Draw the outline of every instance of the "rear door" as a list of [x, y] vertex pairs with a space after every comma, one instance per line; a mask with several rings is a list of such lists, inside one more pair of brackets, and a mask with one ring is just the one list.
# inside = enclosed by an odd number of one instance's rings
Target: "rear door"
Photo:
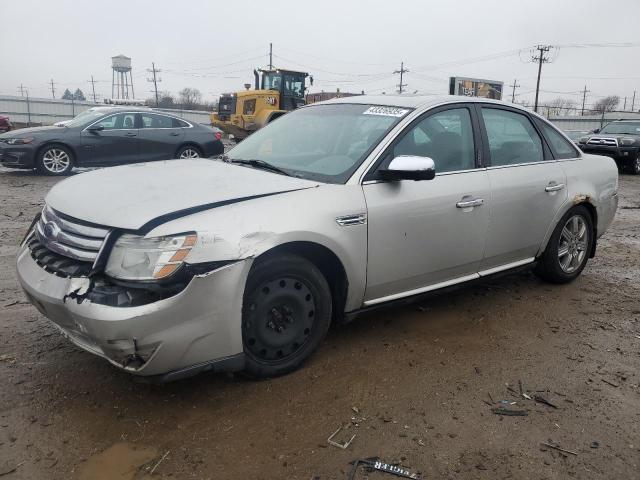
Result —
[[137, 161], [139, 152], [138, 137], [138, 129], [136, 123], [136, 113], [131, 112], [108, 115], [89, 126], [103, 126], [103, 130], [96, 131], [90, 131], [86, 127], [81, 133], [81, 141], [82, 149], [81, 162], [85, 165], [89, 166], [123, 164]]
[[485, 104], [477, 107], [490, 163], [487, 169], [492, 194], [490, 219], [484, 258], [480, 267], [481, 273], [507, 268], [532, 261], [539, 249], [552, 220], [567, 198], [566, 176], [558, 161], [554, 159], [551, 151], [529, 115], [519, 110], [501, 106]]
[[184, 128], [180, 128], [180, 121], [169, 116], [156, 113], [150, 113], [144, 112], [140, 114], [141, 116], [141, 127], [139, 131], [140, 147], [140, 155], [142, 161], [162, 160], [175, 158], [175, 155], [184, 137]]
[[395, 157], [401, 155], [427, 156], [434, 160], [437, 175], [433, 180], [417, 181], [407, 180], [391, 182], [380, 181], [375, 173], [366, 175], [363, 187], [368, 209], [368, 265], [365, 304], [373, 304], [413, 294], [475, 277], [482, 259], [489, 219], [490, 191], [487, 173], [480, 165], [481, 144], [473, 107], [467, 104], [457, 104], [430, 111], [409, 126], [392, 145], [377, 168], [384, 167]]

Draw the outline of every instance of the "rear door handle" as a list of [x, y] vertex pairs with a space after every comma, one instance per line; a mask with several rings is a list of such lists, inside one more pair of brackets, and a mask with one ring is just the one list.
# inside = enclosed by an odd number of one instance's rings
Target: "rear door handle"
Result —
[[548, 192], [555, 192], [564, 189], [565, 185], [566, 184], [556, 184], [554, 181], [547, 186], [545, 187], [545, 191]]
[[465, 208], [472, 208], [474, 207], [483, 205], [484, 201], [482, 198], [475, 198], [477, 199], [462, 200], [456, 203], [456, 207], [464, 209]]
[[125, 136], [130, 137], [135, 137], [137, 134], [133, 132], [127, 132], [125, 135]]
[[180, 134], [176, 132], [173, 132], [169, 134], [172, 136], [177, 136]]

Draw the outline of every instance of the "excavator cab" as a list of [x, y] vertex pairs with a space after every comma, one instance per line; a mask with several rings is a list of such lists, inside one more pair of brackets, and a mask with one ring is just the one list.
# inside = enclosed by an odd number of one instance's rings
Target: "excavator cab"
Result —
[[[256, 90], [260, 89], [265, 90], [274, 90], [279, 92], [280, 99], [279, 106], [280, 110], [290, 111], [304, 105], [305, 103], [306, 79], [309, 75], [308, 73], [278, 69], [272, 70], [258, 70], [254, 72], [256, 76]], [[310, 83], [313, 84], [313, 78], [310, 76]], [[261, 73], [261, 83], [259, 73]]]

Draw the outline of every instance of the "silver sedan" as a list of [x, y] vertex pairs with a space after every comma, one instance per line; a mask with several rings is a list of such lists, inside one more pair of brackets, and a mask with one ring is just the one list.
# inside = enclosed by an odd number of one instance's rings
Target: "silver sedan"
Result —
[[49, 192], [43, 212], [28, 231], [17, 260], [18, 276], [29, 300], [75, 344], [106, 359], [127, 372], [167, 381], [207, 370], [242, 370], [256, 377], [276, 376], [297, 369], [321, 343], [331, 322], [349, 320], [362, 311], [515, 269], [531, 268], [546, 281], [563, 284], [576, 278], [596, 251], [596, 240], [608, 229], [617, 208], [618, 177], [614, 161], [581, 153], [566, 136], [539, 115], [507, 103], [467, 97], [359, 96], [310, 105], [286, 115], [249, 137], [218, 160], [188, 159], [113, 168], [81, 174], [60, 183]]

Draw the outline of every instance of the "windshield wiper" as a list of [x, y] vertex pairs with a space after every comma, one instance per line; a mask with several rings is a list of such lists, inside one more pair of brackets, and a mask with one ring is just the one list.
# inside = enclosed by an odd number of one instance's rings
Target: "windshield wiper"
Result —
[[256, 159], [231, 159], [225, 155], [221, 157], [223, 161], [236, 164], [244, 165], [248, 165], [255, 168], [271, 171], [277, 173], [288, 176], [292, 176], [291, 174], [280, 168], [276, 166], [262, 160]]

